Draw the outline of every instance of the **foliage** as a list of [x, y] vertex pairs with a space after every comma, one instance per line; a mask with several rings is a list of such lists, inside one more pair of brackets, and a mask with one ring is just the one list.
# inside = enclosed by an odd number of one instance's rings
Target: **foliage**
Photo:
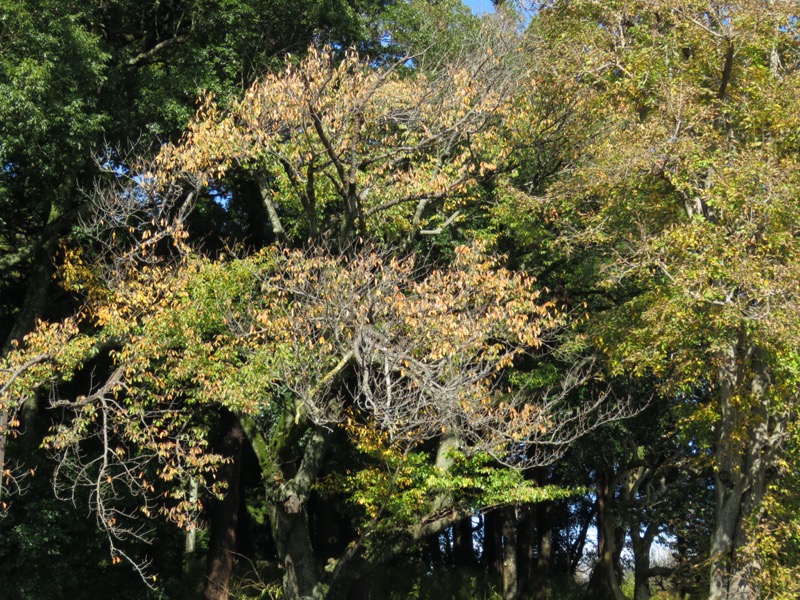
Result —
[[[387, 598], [391, 600], [399, 600], [404, 597], [413, 600], [424, 600], [440, 598], [461, 598], [467, 600], [499, 600], [502, 596], [491, 583], [484, 574], [475, 574], [471, 572], [457, 570], [446, 574], [424, 574], [414, 573], [407, 577], [393, 577], [392, 580], [403, 583], [402, 591], [388, 590]], [[389, 570], [384, 576], [389, 577], [396, 574]], [[394, 588], [401, 587], [395, 584]]]
[[[603, 116], [601, 134], [589, 131], [581, 159], [542, 195], [528, 201], [556, 222], [555, 250], [583, 255], [592, 287], [612, 300], [604, 314], [587, 322], [591, 342], [607, 356], [610, 373], [636, 378], [655, 377], [666, 397], [702, 396], [711, 400], [688, 420], [712, 424], [715, 434], [708, 449], [714, 453], [717, 506], [711, 546], [711, 598], [723, 598], [730, 587], [752, 585], [747, 559], [738, 554], [745, 544], [743, 514], [762, 515], [757, 505], [786, 436], [786, 422], [795, 405], [797, 295], [796, 192], [798, 185], [794, 133], [797, 108], [797, 72], [788, 66], [797, 60], [795, 3], [710, 3], [708, 7], [666, 0], [662, 2], [623, 3], [557, 2], [543, 6], [537, 30], [552, 41], [546, 54], [583, 85], [595, 110]], [[566, 40], [581, 39], [581, 49]]]
[[475, 182], [493, 171], [510, 150], [499, 147], [496, 127], [509, 105], [512, 84], [516, 94], [523, 94], [511, 48], [495, 54], [489, 47], [433, 76], [401, 77], [398, 71], [407, 58], [384, 68], [375, 68], [351, 50], [338, 64], [333, 49], [311, 50], [307, 59], [251, 86], [242, 100], [223, 113], [212, 99], [207, 98], [181, 144], [163, 149], [157, 164], [162, 174], [189, 173], [206, 185], [238, 167], [257, 177], [275, 236], [278, 240], [327, 239], [338, 237], [340, 245], [348, 245], [354, 234], [383, 236], [396, 240], [405, 234], [445, 228], [454, 221], [465, 204], [480, 197]]
[[797, 473], [795, 466], [798, 438], [796, 424], [792, 424], [788, 451], [786, 457], [779, 462], [780, 476], [771, 483], [761, 508], [766, 518], [751, 518], [748, 527], [751, 531], [750, 542], [744, 550], [744, 554], [759, 565], [760, 569], [755, 575], [757, 585], [767, 597], [782, 598], [793, 598], [798, 592], [797, 572], [800, 567], [798, 560], [800, 553], [798, 546], [800, 539], [800, 507], [795, 493]]
[[317, 487], [323, 495], [344, 494], [347, 502], [360, 508], [362, 512], [361, 523], [355, 526], [363, 528], [372, 527], [371, 535], [388, 534], [410, 528], [424, 518], [429, 517], [430, 507], [438, 498], [447, 497], [447, 509], [479, 514], [496, 506], [533, 503], [564, 498], [583, 492], [579, 489], [566, 489], [555, 486], [540, 486], [530, 479], [526, 479], [520, 470], [499, 468], [494, 458], [488, 454], [471, 452], [468, 456], [463, 450], [453, 450], [449, 459], [454, 463], [446, 470], [432, 460], [430, 454], [424, 451], [404, 452], [389, 437], [371, 424], [361, 427], [350, 419], [345, 426], [355, 438], [355, 448], [365, 467], [332, 474]]
[[[566, 582], [584, 548], [592, 510], [604, 537], [599, 566], [619, 597], [618, 559], [626, 534], [638, 558], [661, 530], [674, 533], [681, 564], [710, 566], [711, 598], [723, 599], [733, 586], [786, 599], [797, 595], [796, 392], [800, 351], [796, 206], [800, 58], [796, 2], [566, 1], [537, 2], [524, 31], [509, 6], [482, 20], [457, 1], [201, 0], [174, 2], [0, 0], [0, 315], [10, 337], [0, 365], [0, 511], [8, 512], [0, 551], [8, 571], [68, 545], [70, 536], [85, 536], [86, 523], [40, 497], [43, 478], [24, 479], [5, 456], [37, 444], [37, 404], [53, 425], [43, 442], [56, 461], [56, 493], [92, 509], [105, 534], [88, 540], [91, 556], [107, 541], [113, 553], [76, 570], [68, 588], [85, 574], [104, 590], [116, 563], [126, 558], [153, 586], [144, 541], [179, 538], [153, 526], [158, 515], [194, 531], [232, 481], [225, 473], [250, 469], [245, 504], [273, 538], [258, 547], [272, 561], [264, 573], [283, 572], [284, 596], [332, 596], [401, 553], [410, 562], [408, 596], [494, 594], [486, 578], [410, 556], [430, 538], [459, 522], [497, 506], [518, 505], [519, 539], [483, 523], [486, 567], [515, 556], [541, 559], [540, 576]], [[241, 426], [253, 452], [235, 465], [215, 446], [221, 416]], [[637, 419], [600, 430], [563, 461], [567, 447], [602, 422], [632, 413], [626, 397], [653, 404]], [[111, 150], [104, 145], [132, 139], [142, 130], [153, 136], [153, 152]], [[48, 583], [32, 571], [18, 594], [47, 598]], [[37, 496], [9, 506], [8, 492], [32, 480]], [[696, 570], [673, 575], [681, 594], [706, 577]], [[575, 490], [584, 495], [556, 520], [548, 510]], [[652, 572], [640, 569], [627, 585], [646, 597]], [[57, 251], [61, 291], [51, 291], [52, 257]], [[50, 530], [34, 530], [25, 517], [35, 511]], [[342, 518], [335, 535], [323, 538], [331, 514]], [[308, 514], [325, 501], [325, 516]]]
[[[731, 11], [723, 24], [706, 26], [677, 4], [658, 6], [610, 6], [602, 13], [576, 2], [563, 9], [575, 15], [586, 9], [600, 22], [575, 33], [586, 40], [588, 56], [579, 71], [597, 91], [598, 101], [615, 109], [606, 113], [605, 133], [587, 148], [582, 166], [548, 191], [549, 205], [565, 221], [563, 243], [575, 246], [593, 244], [604, 259], [597, 284], [606, 290], [622, 285], [645, 291], [621, 307], [597, 340], [620, 368], [665, 375], [678, 389], [683, 382], [693, 387], [707, 373], [708, 361], [693, 350], [714, 354], [721, 338], [727, 338], [742, 326], [770, 352], [791, 354], [795, 343], [790, 324], [796, 321], [793, 284], [796, 252], [791, 236], [796, 170], [791, 146], [782, 141], [793, 128], [795, 74], [770, 70], [771, 43], [785, 49], [780, 61], [791, 61], [792, 13], [777, 7], [756, 19], [750, 6]], [[723, 64], [728, 43], [735, 49], [736, 60], [730, 80], [710, 76]], [[614, 336], [614, 323], [623, 323], [624, 340]], [[659, 344], [649, 344], [655, 333]], [[669, 14], [669, 22], [658, 22]]]
[[[546, 304], [539, 304], [531, 280], [498, 269], [472, 250], [463, 248], [450, 271], [418, 272], [412, 261], [383, 260], [372, 254], [346, 260], [271, 251], [225, 263], [190, 257], [177, 269], [139, 267], [113, 289], [97, 291], [98, 305], [89, 304], [76, 321], [43, 326], [27, 337], [24, 351], [38, 360], [6, 385], [4, 400], [12, 407], [39, 385], [54, 378], [64, 380], [94, 357], [101, 345], [113, 345], [111, 374], [105, 382], [74, 400], [54, 400], [52, 404], [72, 413], [44, 442], [61, 456], [58, 478], [71, 489], [86, 487], [100, 523], [107, 529], [114, 552], [128, 558], [114, 539], [146, 536], [139, 520], [159, 511], [182, 526], [190, 522], [195, 507], [187, 497], [185, 482], [214, 468], [220, 457], [207, 452], [201, 414], [218, 403], [240, 414], [268, 415], [273, 396], [290, 389], [297, 418], [324, 424], [342, 421], [341, 404], [332, 375], [344, 367], [357, 369], [359, 387], [349, 393], [360, 410], [368, 411], [395, 443], [408, 449], [450, 427], [475, 449], [485, 448], [502, 458], [511, 442], [529, 441], [566, 430], [535, 406], [510, 397], [499, 404], [491, 398], [494, 378], [523, 347], [539, 345], [542, 331], [555, 323]], [[118, 503], [122, 487], [141, 500], [135, 511]], [[81, 450], [92, 439], [101, 450], [96, 457]], [[90, 324], [99, 332], [91, 336], [78, 331]], [[16, 352], [7, 360], [25, 362]]]

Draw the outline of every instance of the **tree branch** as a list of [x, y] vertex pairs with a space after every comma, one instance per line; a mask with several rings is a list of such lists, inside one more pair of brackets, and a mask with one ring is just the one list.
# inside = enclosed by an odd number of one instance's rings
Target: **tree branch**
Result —
[[178, 35], [160, 42], [148, 50], [137, 55], [126, 62], [126, 66], [137, 66], [140, 64], [150, 60], [159, 53], [171, 47], [179, 44], [183, 42], [188, 38], [184, 35]]

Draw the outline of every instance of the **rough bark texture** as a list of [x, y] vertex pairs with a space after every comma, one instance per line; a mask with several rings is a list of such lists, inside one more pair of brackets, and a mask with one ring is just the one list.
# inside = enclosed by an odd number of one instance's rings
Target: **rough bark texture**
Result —
[[204, 593], [204, 600], [227, 600], [229, 596], [229, 588], [236, 550], [236, 535], [238, 524], [238, 516], [241, 497], [241, 460], [245, 434], [237, 419], [232, 414], [227, 414], [224, 419], [227, 429], [222, 446], [222, 454], [231, 460], [220, 468], [218, 474], [219, 479], [226, 484], [225, 497], [215, 506], [211, 528], [212, 534], [207, 572], [207, 581]]
[[273, 492], [270, 513], [273, 537], [276, 544], [279, 562], [284, 571], [283, 582], [284, 592], [288, 600], [299, 600], [309, 598], [324, 598], [327, 594], [327, 588], [320, 586], [320, 574], [315, 563], [308, 522], [307, 504], [311, 489], [325, 457], [332, 433], [328, 428], [316, 427], [305, 446], [301, 463], [295, 475]]
[[752, 583], [752, 574], [759, 566], [741, 559], [739, 552], [748, 543], [745, 525], [758, 509], [767, 485], [767, 473], [786, 434], [786, 416], [770, 414], [767, 395], [770, 382], [770, 374], [760, 352], [741, 333], [736, 343], [730, 345], [721, 356], [719, 375], [719, 405], [720, 415], [716, 430], [716, 454], [717, 466], [715, 474], [716, 513], [711, 542], [710, 600], [754, 600], [759, 597], [758, 591]]

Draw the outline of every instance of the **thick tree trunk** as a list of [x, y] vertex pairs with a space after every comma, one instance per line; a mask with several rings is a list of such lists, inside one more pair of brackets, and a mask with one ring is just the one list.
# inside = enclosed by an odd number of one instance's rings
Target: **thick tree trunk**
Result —
[[229, 589], [233, 568], [236, 549], [236, 535], [238, 524], [238, 515], [241, 497], [241, 460], [243, 445], [245, 438], [244, 432], [238, 420], [229, 412], [223, 419], [228, 428], [222, 444], [222, 454], [231, 460], [219, 469], [218, 474], [220, 481], [226, 484], [225, 496], [214, 508], [211, 529], [212, 536], [207, 571], [207, 581], [204, 594], [204, 600], [227, 600], [229, 596]]
[[311, 490], [324, 460], [332, 434], [328, 428], [316, 427], [305, 446], [301, 463], [294, 477], [286, 482], [273, 492], [270, 514], [273, 535], [280, 565], [284, 571], [283, 582], [284, 594], [288, 600], [303, 600], [313, 598], [326, 598], [328, 588], [322, 584], [315, 560], [308, 523], [307, 504]]
[[482, 559], [483, 565], [491, 573], [502, 574], [502, 546], [501, 523], [499, 515], [499, 509], [488, 511], [484, 517], [484, 545]]
[[[30, 275], [27, 282], [27, 289], [24, 300], [16, 319], [2, 347], [2, 356], [6, 355], [12, 348], [14, 342], [19, 340], [34, 328], [37, 320], [43, 316], [46, 308], [54, 269], [51, 257], [57, 246], [58, 238], [53, 238], [42, 244], [35, 253]], [[0, 415], [0, 502], [4, 501], [5, 494], [3, 473], [6, 469], [6, 440], [11, 414], [8, 410], [1, 410]], [[30, 408], [35, 412], [36, 408], [35, 402]]]
[[370, 575], [364, 575], [355, 582], [351, 587], [347, 595], [347, 600], [369, 600], [370, 594]]
[[631, 539], [634, 561], [634, 600], [650, 600], [651, 596], [650, 587], [651, 568], [650, 567], [650, 552], [653, 540], [658, 531], [658, 527], [652, 524], [648, 526], [643, 535], [639, 530], [638, 524], [630, 528], [629, 534]]
[[443, 564], [443, 557], [441, 547], [441, 535], [437, 534], [430, 537], [427, 541], [426, 546], [428, 559], [432, 567], [435, 569]]
[[518, 591], [517, 546], [517, 525], [516, 512], [514, 507], [504, 507], [500, 512], [503, 553], [502, 566], [503, 596], [504, 600], [516, 600]]
[[[752, 582], [752, 574], [759, 566], [743, 560], [738, 553], [748, 543], [745, 525], [758, 509], [767, 485], [767, 473], [786, 434], [786, 416], [770, 414], [767, 395], [770, 377], [759, 350], [746, 342], [742, 333], [737, 344], [731, 344], [722, 356], [719, 377], [719, 399], [720, 417], [716, 427], [716, 455], [717, 467], [715, 473], [716, 513], [712, 532], [711, 549], [710, 600], [754, 600], [760, 595]], [[750, 376], [749, 390], [744, 389], [743, 378]]]
[[613, 500], [614, 487], [607, 476], [601, 473], [598, 477], [596, 490], [597, 498], [598, 562], [593, 570], [585, 595], [586, 600], [626, 600], [620, 588], [618, 576], [618, 567], [619, 549], [616, 544], [617, 534], [611, 520], [611, 504]]

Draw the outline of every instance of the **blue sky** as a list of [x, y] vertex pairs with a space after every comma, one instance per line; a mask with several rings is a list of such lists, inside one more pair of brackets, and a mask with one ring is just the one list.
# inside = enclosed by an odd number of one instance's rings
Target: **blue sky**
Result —
[[470, 7], [472, 11], [476, 14], [481, 14], [485, 12], [493, 12], [493, 6], [491, 0], [463, 0], [464, 4]]

